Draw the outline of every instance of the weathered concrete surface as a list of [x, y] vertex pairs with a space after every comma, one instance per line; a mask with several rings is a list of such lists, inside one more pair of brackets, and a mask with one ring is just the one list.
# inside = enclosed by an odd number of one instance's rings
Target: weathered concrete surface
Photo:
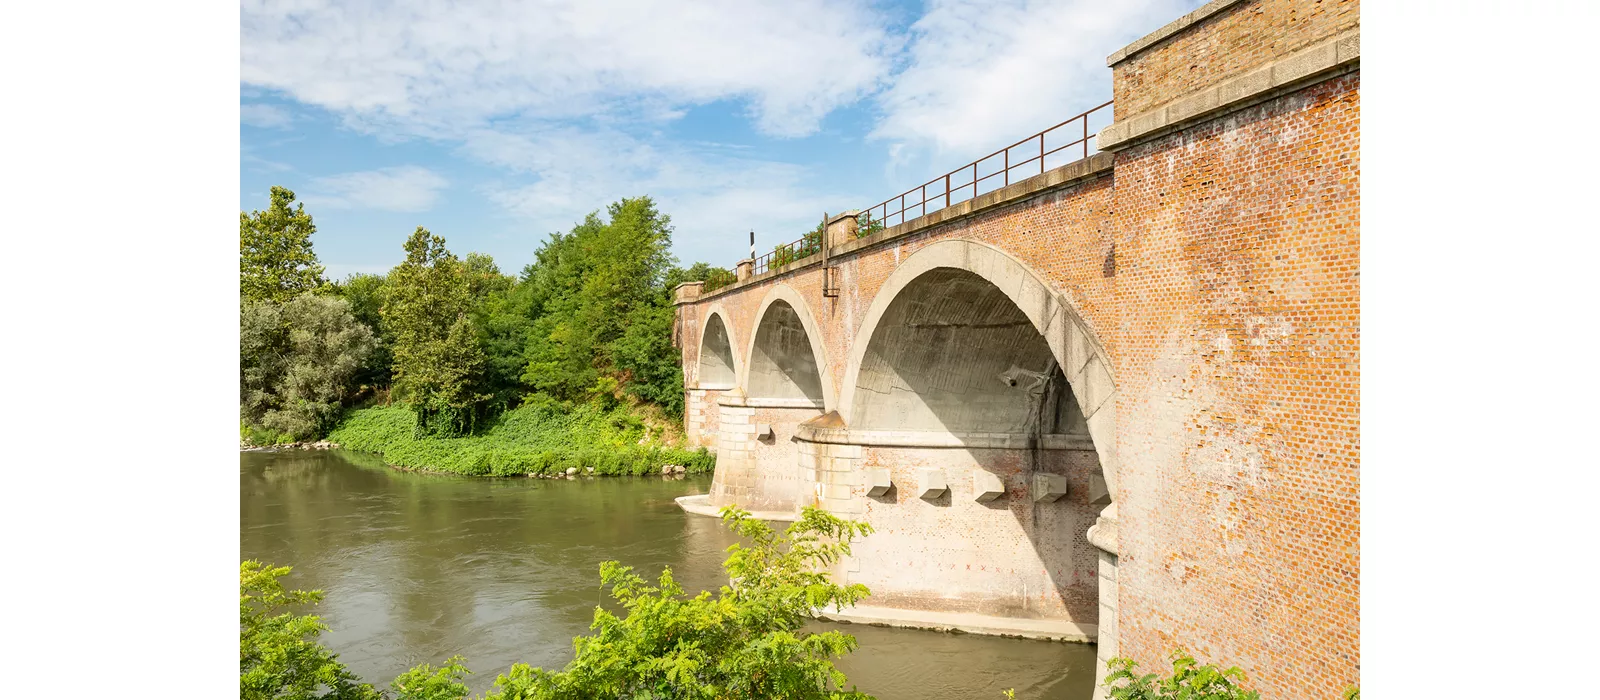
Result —
[[[699, 494], [679, 497], [674, 500], [684, 511], [696, 515], [721, 518], [721, 508], [710, 503], [710, 494]], [[792, 511], [748, 511], [754, 519], [776, 522], [792, 522], [798, 519], [796, 512]]]
[[935, 631], [957, 631], [967, 633], [1069, 642], [1092, 642], [1097, 634], [1097, 628], [1091, 624], [1079, 624], [1062, 620], [1040, 619], [1021, 619], [955, 612], [924, 612], [882, 607], [857, 605], [838, 612], [827, 608], [817, 616], [821, 620]]
[[[813, 351], [824, 396], [820, 415], [794, 428], [796, 456], [813, 504], [879, 525], [878, 541], [838, 569], [846, 580], [873, 581], [872, 607], [891, 600], [914, 613], [958, 612], [950, 602], [970, 592], [989, 613], [1096, 624], [1099, 657], [1125, 655], [1154, 670], [1179, 646], [1204, 659], [1242, 667], [1264, 698], [1326, 698], [1359, 681], [1359, 229], [1360, 121], [1359, 4], [1351, 0], [1237, 0], [1128, 51], [1113, 69], [1117, 121], [1111, 134], [1135, 134], [1104, 154], [877, 234], [837, 245], [827, 255], [840, 294], [823, 296], [822, 254], [679, 304], [687, 382], [699, 379], [698, 325], [717, 315], [728, 327], [733, 365], [745, 365], [773, 288], [787, 288]], [[1013, 499], [1033, 481], [1019, 465], [1038, 443], [1088, 439], [1091, 449], [1064, 466], [1066, 498], [1013, 511]], [[1054, 362], [1065, 383], [1066, 413], [1014, 391]], [[975, 470], [1005, 473], [1000, 510], [977, 511]], [[918, 468], [943, 469], [950, 504], [917, 497]], [[998, 561], [1004, 576], [971, 577], [958, 554]], [[869, 498], [866, 483], [879, 470], [907, 485]], [[1249, 93], [1261, 71], [1288, 82]], [[743, 366], [734, 366], [739, 393], [751, 387]], [[1035, 470], [1055, 473], [1048, 457]]]

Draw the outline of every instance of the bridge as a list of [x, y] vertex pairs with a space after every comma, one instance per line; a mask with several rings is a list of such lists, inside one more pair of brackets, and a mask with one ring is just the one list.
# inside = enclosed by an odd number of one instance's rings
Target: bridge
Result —
[[823, 235], [737, 265], [737, 282], [712, 291], [692, 282], [678, 287], [676, 341], [682, 350], [690, 440], [715, 449], [719, 459], [711, 493], [684, 506], [702, 513], [730, 504], [779, 520], [811, 504], [870, 523], [876, 529], [834, 573], [841, 580], [869, 585], [873, 595], [846, 618], [1096, 642], [1101, 661], [1121, 654], [1157, 671], [1176, 647], [1207, 661], [1241, 666], [1265, 698], [1332, 698], [1359, 681], [1359, 173], [1359, 5], [1357, 0], [1215, 0], [1111, 55], [1112, 102], [882, 203], [826, 219]]

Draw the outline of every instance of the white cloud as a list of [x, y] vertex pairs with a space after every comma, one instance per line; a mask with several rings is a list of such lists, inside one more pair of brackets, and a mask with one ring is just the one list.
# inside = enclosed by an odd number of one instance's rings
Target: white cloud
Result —
[[686, 106], [724, 99], [746, 99], [758, 128], [771, 135], [792, 136], [815, 132], [823, 115], [872, 92], [887, 74], [896, 45], [871, 10], [843, 0], [793, 0], [779, 4], [731, 0], [689, 3], [645, 0], [624, 3], [547, 0], [543, 2], [413, 2], [309, 0], [246, 0], [241, 7], [241, 75], [243, 84], [279, 91], [301, 102], [334, 110], [354, 125], [371, 130], [447, 136], [503, 118], [564, 119], [606, 114], [628, 119], [673, 118]]
[[275, 105], [260, 103], [253, 103], [240, 105], [240, 120], [242, 124], [263, 128], [286, 128], [293, 120], [292, 116], [287, 110]]
[[743, 256], [747, 232], [754, 229], [763, 248], [799, 237], [825, 209], [841, 209], [860, 196], [821, 190], [808, 182], [810, 173], [798, 165], [726, 155], [717, 151], [680, 144], [651, 144], [614, 129], [550, 128], [522, 134], [482, 131], [469, 135], [461, 149], [470, 157], [536, 178], [531, 184], [498, 184], [484, 188], [487, 196], [506, 210], [546, 232], [568, 229], [586, 214], [622, 197], [649, 194], [673, 217], [676, 246], [689, 263], [699, 259], [726, 265]]
[[429, 210], [436, 202], [440, 191], [449, 185], [447, 179], [425, 168], [409, 165], [314, 178], [311, 182], [310, 192], [302, 199], [310, 205], [337, 208], [362, 208], [401, 212], [419, 212]]
[[876, 99], [883, 115], [870, 137], [890, 141], [893, 161], [925, 167], [931, 156], [946, 168], [991, 152], [1111, 99], [1111, 70], [1105, 66], [1105, 56], [1199, 4], [1196, 0], [1069, 1], [1009, 0], [1002, 2], [967, 0], [931, 0], [926, 14], [913, 25], [908, 65]]

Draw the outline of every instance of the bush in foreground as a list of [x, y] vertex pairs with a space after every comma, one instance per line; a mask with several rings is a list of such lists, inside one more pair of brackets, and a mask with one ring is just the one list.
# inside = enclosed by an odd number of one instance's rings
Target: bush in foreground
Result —
[[[654, 585], [614, 560], [601, 564], [601, 579], [624, 611], [621, 617], [597, 606], [589, 635], [574, 639], [575, 659], [558, 672], [518, 664], [499, 678], [484, 700], [574, 700], [594, 698], [790, 698], [798, 700], [872, 700], [870, 696], [845, 687], [848, 681], [832, 661], [857, 649], [855, 637], [836, 631], [809, 634], [801, 629], [822, 608], [851, 606], [869, 593], [863, 585], [837, 586], [825, 572], [830, 564], [849, 554], [852, 541], [871, 532], [870, 526], [807, 507], [799, 520], [781, 534], [742, 511], [724, 509], [724, 523], [749, 541], [731, 546], [724, 567], [732, 584], [690, 598], [665, 568]], [[247, 561], [241, 565], [241, 699], [270, 698], [360, 700], [390, 697], [357, 679], [316, 639], [326, 628], [317, 617], [276, 612], [290, 605], [318, 602], [321, 591], [285, 591], [277, 579], [290, 570]], [[442, 667], [418, 666], [396, 678], [390, 687], [399, 700], [463, 700], [469, 691], [461, 681], [469, 672], [460, 657], [451, 657]]]
[[1134, 672], [1136, 665], [1131, 659], [1120, 657], [1106, 662], [1112, 671], [1104, 681], [1112, 700], [1259, 700], [1259, 693], [1241, 688], [1235, 684], [1244, 680], [1244, 673], [1236, 666], [1223, 669], [1210, 665], [1202, 665], [1181, 650], [1173, 652], [1173, 673], [1165, 678], [1153, 673], [1140, 676]]

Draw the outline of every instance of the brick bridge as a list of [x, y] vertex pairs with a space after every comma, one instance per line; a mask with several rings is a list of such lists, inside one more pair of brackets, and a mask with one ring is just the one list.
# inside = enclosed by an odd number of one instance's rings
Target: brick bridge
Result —
[[718, 451], [712, 494], [684, 507], [700, 512], [732, 503], [780, 520], [808, 503], [871, 523], [876, 529], [834, 573], [873, 590], [856, 618], [1098, 642], [1098, 657], [1131, 656], [1146, 670], [1163, 669], [1174, 647], [1211, 662], [1241, 666], [1265, 698], [1333, 698], [1359, 680], [1359, 4], [1353, 0], [1216, 0], [1112, 55], [1114, 107], [1089, 156], [1023, 180], [946, 198], [937, 179], [929, 203], [879, 229], [855, 211], [831, 219], [818, 252], [769, 270], [743, 260], [736, 284], [704, 293], [696, 282], [678, 288], [677, 341], [683, 350], [690, 438]]

